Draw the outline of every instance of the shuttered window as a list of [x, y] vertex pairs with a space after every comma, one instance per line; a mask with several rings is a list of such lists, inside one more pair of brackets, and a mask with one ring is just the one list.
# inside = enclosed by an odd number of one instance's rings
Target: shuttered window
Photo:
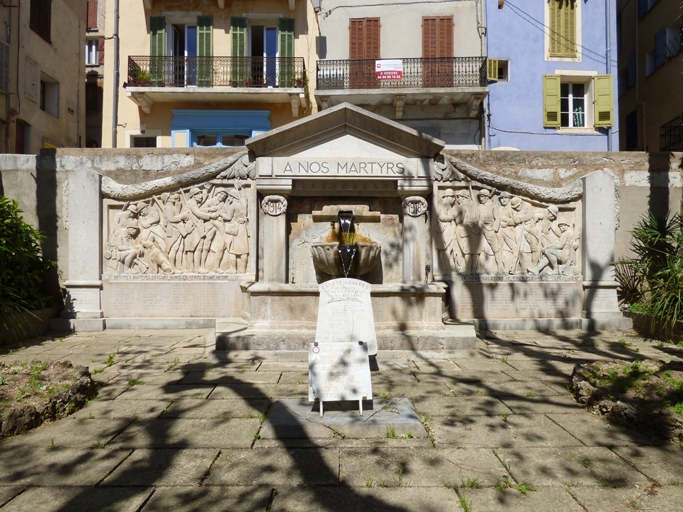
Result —
[[561, 95], [560, 90], [561, 84], [559, 75], [544, 75], [543, 80], [543, 95], [544, 117], [544, 127], [559, 128], [560, 126], [560, 99]]
[[423, 17], [423, 49], [422, 54], [423, 58], [453, 57], [453, 16], [447, 16], [445, 17]]
[[279, 20], [278, 32], [279, 30], [279, 57], [287, 60], [281, 60], [280, 73], [280, 87], [295, 87], [294, 58], [294, 19], [289, 19], [283, 18]]
[[10, 45], [3, 41], [0, 41], [0, 92], [5, 93], [9, 93], [10, 81]]
[[361, 18], [359, 19], [350, 19], [350, 36], [349, 59], [380, 59], [380, 18]]
[[594, 78], [595, 112], [594, 113], [595, 118], [594, 125], [597, 127], [609, 127], [614, 125], [613, 76], [609, 74], [607, 75], [599, 75]]
[[164, 63], [162, 58], [155, 59], [154, 57], [161, 57], [165, 56], [166, 46], [165, 47], [166, 31], [166, 22], [165, 17], [150, 17], [150, 55], [151, 59], [150, 66], [150, 79], [153, 83], [164, 82]]
[[576, 57], [576, 13], [575, 0], [549, 0], [549, 52], [550, 56], [568, 57]]
[[48, 41], [51, 41], [51, 0], [30, 0], [30, 21], [29, 25], [31, 29], [38, 33], [42, 37]]
[[97, 30], [98, 26], [97, 21], [97, 14], [98, 4], [97, 0], [87, 0], [87, 30]]
[[99, 36], [98, 41], [98, 64], [103, 64], [104, 62], [105, 40], [104, 36]]
[[251, 67], [247, 54], [247, 18], [241, 17], [231, 17], [231, 24], [232, 52], [231, 77], [232, 85], [240, 87], [245, 85], [247, 78], [251, 73]]
[[211, 86], [213, 75], [213, 48], [212, 44], [213, 24], [213, 16], [199, 16], [197, 19], [197, 54], [198, 58], [197, 73], [197, 85], [202, 86]]

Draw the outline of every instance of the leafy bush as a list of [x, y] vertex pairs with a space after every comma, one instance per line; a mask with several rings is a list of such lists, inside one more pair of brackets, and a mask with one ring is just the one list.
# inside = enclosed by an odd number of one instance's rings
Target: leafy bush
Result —
[[39, 242], [44, 236], [23, 220], [20, 210], [16, 201], [0, 196], [0, 325], [12, 330], [11, 316], [17, 313], [44, 308], [52, 301], [51, 297], [42, 292], [41, 285], [45, 272], [50, 269], [53, 263], [42, 258]]
[[632, 232], [633, 238], [630, 245], [637, 257], [631, 260], [623, 260], [617, 263], [616, 277], [622, 287], [621, 299], [631, 305], [630, 309], [644, 311], [652, 316], [652, 330], [661, 331], [665, 334], [672, 331], [677, 321], [683, 320], [683, 220], [679, 214], [657, 217], [650, 212], [641, 219]]

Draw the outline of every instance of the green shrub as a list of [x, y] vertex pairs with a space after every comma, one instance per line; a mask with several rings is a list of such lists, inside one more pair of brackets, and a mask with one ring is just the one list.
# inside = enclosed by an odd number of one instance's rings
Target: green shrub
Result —
[[14, 330], [10, 322], [13, 314], [44, 308], [52, 301], [51, 297], [42, 292], [41, 287], [44, 274], [50, 269], [53, 263], [42, 258], [39, 242], [44, 236], [23, 220], [20, 210], [16, 201], [0, 196], [0, 325], [10, 330]]
[[657, 217], [650, 212], [641, 219], [632, 232], [633, 238], [630, 245], [637, 257], [631, 260], [623, 260], [617, 263], [617, 270], [615, 274], [622, 288], [622, 300], [630, 305], [629, 310], [642, 311], [652, 315], [651, 329], [666, 334], [672, 331], [677, 321], [683, 320], [683, 220], [679, 214]]

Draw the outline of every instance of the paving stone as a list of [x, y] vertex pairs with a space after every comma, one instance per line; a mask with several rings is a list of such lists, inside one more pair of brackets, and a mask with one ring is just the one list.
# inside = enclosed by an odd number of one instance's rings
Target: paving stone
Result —
[[517, 482], [526, 482], [533, 486], [565, 486], [573, 488], [589, 485], [616, 488], [638, 485], [648, 485], [650, 480], [607, 448], [601, 447], [577, 447], [543, 448], [525, 447], [522, 449], [498, 450], [498, 455], [509, 467], [510, 473]]
[[278, 382], [280, 384], [295, 384], [299, 385], [306, 384], [307, 386], [309, 379], [309, 375], [307, 370], [305, 371], [286, 371], [282, 373], [280, 378]]
[[106, 472], [111, 470], [129, 454], [131, 450], [91, 449], [74, 449], [57, 446], [53, 448], [39, 447], [24, 445], [11, 447], [0, 444], [0, 485], [49, 485], [53, 486], [64, 485], [94, 485], [101, 480]]
[[462, 371], [462, 368], [452, 361], [446, 360], [417, 360], [413, 362], [417, 367], [417, 371], [420, 373], [432, 373], [446, 375], [451, 375]]
[[417, 379], [420, 383], [431, 383], [443, 381], [447, 382], [451, 384], [466, 382], [483, 383], [488, 383], [510, 381], [513, 379], [501, 370], [480, 371], [470, 370], [462, 370], [455, 373], [442, 375], [437, 373], [423, 372], [415, 371], [414, 373]]
[[495, 486], [498, 482], [507, 472], [500, 461], [491, 449], [469, 448], [457, 448], [453, 449], [443, 449], [439, 450], [447, 462], [447, 470], [444, 477], [444, 485], [448, 484], [452, 488], [471, 488], [475, 485], [482, 488]]
[[615, 447], [611, 450], [632, 464], [636, 466], [638, 470], [662, 485], [678, 485], [683, 487], [683, 450], [678, 446], [671, 444], [672, 445], [654, 446], [631, 446]]
[[643, 510], [654, 510], [663, 511], [680, 509], [683, 498], [683, 486], [679, 485], [666, 485], [659, 488], [652, 488], [639, 499], [641, 505]]
[[535, 372], [542, 376], [543, 375], [553, 376], [554, 375], [563, 375], [570, 376], [574, 368], [574, 364], [569, 362], [561, 361], [531, 360], [514, 360], [508, 362], [509, 367], [521, 372]]
[[[129, 389], [128, 385], [120, 380], [114, 384], [109, 382], [98, 390], [97, 399], [102, 400], [113, 400], [125, 392]], [[117, 376], [119, 375], [117, 371]]]
[[451, 418], [435, 417], [431, 420], [436, 447], [451, 444], [457, 444], [463, 446], [505, 447], [534, 446], [544, 447], [563, 446], [583, 446], [581, 442], [574, 438], [543, 415], [511, 415], [506, 418], [495, 416], [465, 416], [458, 418]]
[[501, 396], [500, 399], [504, 405], [517, 414], [544, 414], [548, 413], [563, 414], [567, 413], [574, 414], [585, 414], [585, 410], [581, 407], [568, 395], [523, 397]]
[[521, 371], [511, 368], [504, 370], [504, 372], [516, 381], [539, 381], [548, 384], [550, 381], [556, 385], [564, 386], [565, 392], [570, 381], [569, 376], [553, 370], [541, 370], [531, 371], [527, 370]]
[[137, 487], [160, 486], [178, 486], [185, 487], [198, 486], [201, 478], [208, 474], [209, 468], [220, 452], [216, 449], [168, 449], [137, 449], [118, 467], [101, 482], [100, 486], [119, 486]]
[[337, 512], [341, 510], [345, 512], [404, 512], [409, 511], [450, 512], [458, 510], [458, 497], [454, 491], [442, 488], [395, 488], [387, 489], [379, 488], [365, 489], [344, 487], [340, 488], [310, 488], [282, 487], [278, 488], [271, 510], [273, 512], [299, 512], [322, 511]]
[[277, 384], [281, 376], [281, 372], [257, 372], [253, 371], [245, 372], [226, 371], [222, 369], [215, 369], [208, 372], [190, 372], [178, 383], [181, 385], [190, 385], [198, 383], [230, 386], [255, 383], [273, 384]]
[[461, 370], [471, 372], [479, 372], [483, 374], [489, 371], [504, 371], [510, 367], [507, 364], [502, 362], [501, 360], [488, 357], [485, 358], [481, 357], [475, 357], [473, 358], [459, 358], [454, 360], [455, 363]]
[[164, 414], [164, 418], [203, 419], [255, 418], [262, 414], [266, 413], [272, 401], [259, 399], [240, 399], [206, 400], [180, 399], [174, 400]]
[[[672, 511], [680, 509], [680, 495], [677, 503], [672, 503], [670, 508], [645, 507], [644, 502], [650, 491], [649, 487], [614, 488], [596, 487], [587, 486], [585, 487], [573, 488], [567, 489], [576, 496], [576, 500], [591, 512], [619, 512], [631, 510]], [[659, 494], [661, 489], [655, 490]]]
[[260, 487], [223, 487], [173, 488], [158, 488], [140, 512], [226, 512], [250, 512], [267, 510], [272, 490], [271, 486], [262, 486]]
[[18, 494], [23, 491], [24, 491], [25, 487], [20, 486], [18, 487], [0, 487], [0, 507], [1, 507]]
[[610, 423], [605, 419], [587, 412], [583, 414], [547, 414], [548, 418], [555, 422], [565, 430], [581, 441], [585, 446], [605, 446], [609, 447], [618, 446], [625, 446], [635, 444], [643, 444], [648, 445], [653, 443], [652, 439], [645, 435], [628, 428]]
[[258, 372], [303, 372], [308, 373], [308, 360], [307, 357], [301, 361], [289, 361], [285, 362], [263, 361], [258, 367]]
[[245, 398], [275, 399], [286, 398], [308, 398], [308, 384], [296, 385], [298, 384], [242, 384], [238, 385], [217, 385], [215, 389], [209, 396], [210, 399]]
[[53, 445], [60, 448], [73, 448], [98, 447], [107, 443], [131, 422], [127, 419], [110, 419], [106, 420], [100, 419], [78, 419], [69, 417], [64, 419], [41, 427], [28, 433], [17, 436], [0, 443], [2, 450], [18, 446], [44, 447]]
[[459, 397], [423, 397], [414, 399], [414, 404], [417, 411], [422, 415], [455, 417], [477, 415], [500, 415], [513, 412], [513, 411], [497, 398], [493, 397], [475, 395], [477, 396]]
[[295, 448], [362, 448], [368, 450], [379, 448], [394, 449], [392, 448], [431, 449], [435, 448], [427, 437], [401, 438], [356, 438], [349, 436], [342, 438], [338, 436], [328, 435], [323, 438], [287, 439], [289, 438], [267, 439], [262, 437], [255, 442], [254, 447], [263, 449], [273, 447], [290, 449]]
[[260, 423], [258, 419], [203, 420], [183, 419], [167, 419], [163, 417], [155, 420], [138, 420], [113, 440], [110, 446], [121, 448], [210, 448], [249, 447], [258, 431]]
[[583, 508], [572, 498], [564, 488], [556, 487], [535, 487], [536, 491], [530, 491], [525, 495], [517, 490], [508, 488], [503, 490], [487, 489], [465, 489], [460, 491], [463, 497], [470, 505], [471, 509], [477, 512], [537, 512], [542, 511], [585, 512]]
[[171, 401], [167, 400], [123, 400], [119, 401], [105, 400], [96, 400], [91, 401], [82, 409], [73, 414], [73, 418], [82, 419], [148, 419], [158, 417]]
[[2, 508], [3, 512], [59, 512], [65, 511], [84, 512], [136, 512], [152, 492], [152, 489], [128, 488], [81, 488], [75, 487], [69, 488], [39, 487], [28, 489]]
[[446, 478], [451, 466], [438, 451], [433, 449], [375, 449], [371, 451], [361, 448], [359, 449], [346, 449], [341, 451], [341, 478], [343, 483], [352, 487], [369, 487], [373, 486], [382, 487], [444, 487], [443, 478]]
[[255, 448], [240, 450], [224, 450], [212, 468], [210, 474], [203, 484], [207, 486], [218, 485], [243, 486], [266, 485], [278, 486], [283, 485], [294, 485], [321, 486], [338, 485], [340, 461], [339, 450], [335, 448], [327, 449], [309, 449]]
[[[555, 395], [561, 394], [557, 390], [545, 385], [544, 382], [534, 381], [511, 381], [507, 382], [500, 382], [486, 383], [486, 388], [490, 396], [507, 397], [512, 396], [523, 397], [533, 397]], [[567, 393], [565, 388], [564, 393]]]
[[193, 399], [206, 399], [214, 389], [214, 385], [196, 384], [190, 386], [184, 385], [169, 385], [164, 386], [144, 385], [134, 386], [116, 397], [117, 400], [140, 400], [144, 399], [169, 400], [188, 398]]

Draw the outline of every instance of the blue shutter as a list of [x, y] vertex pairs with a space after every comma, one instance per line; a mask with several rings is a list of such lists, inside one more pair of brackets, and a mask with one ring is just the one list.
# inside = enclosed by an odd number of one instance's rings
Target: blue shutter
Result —
[[665, 63], [666, 59], [666, 29], [663, 28], [655, 34], [655, 68], [656, 69]]

